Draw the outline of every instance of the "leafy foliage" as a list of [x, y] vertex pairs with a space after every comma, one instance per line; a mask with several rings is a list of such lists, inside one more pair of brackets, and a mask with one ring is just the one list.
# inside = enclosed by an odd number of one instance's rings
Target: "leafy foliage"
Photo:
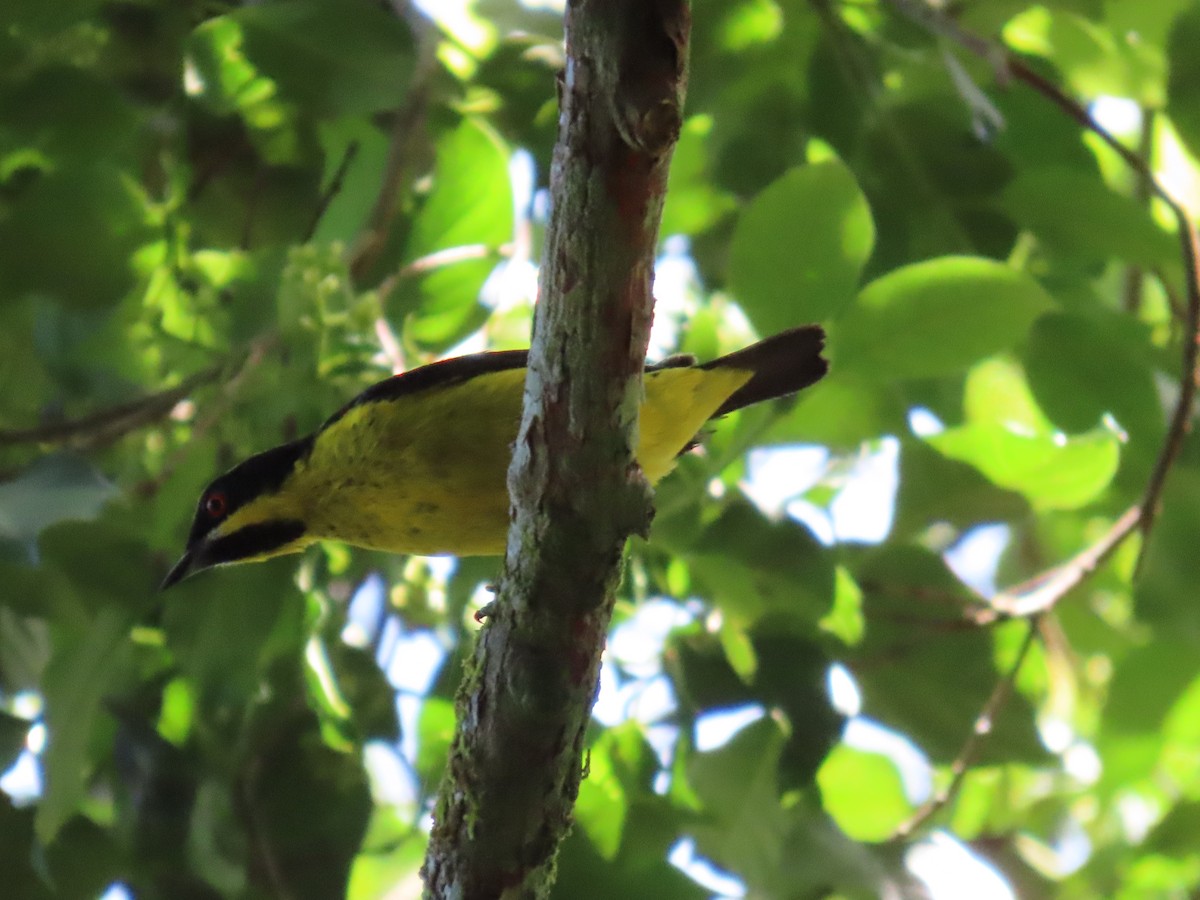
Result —
[[[1179, 385], [1187, 293], [1175, 224], [1135, 172], [1048, 98], [900, 14], [901, 3], [806, 4], [790, 0], [695, 0], [690, 97], [667, 196], [658, 286], [661, 345], [709, 357], [798, 322], [821, 321], [830, 333], [831, 376], [794, 403], [731, 414], [660, 488], [653, 538], [631, 547], [572, 835], [560, 852], [555, 896], [705, 897], [696, 869], [671, 864], [690, 850], [762, 897], [868, 896], [913, 885], [924, 832], [890, 841], [923, 800], [970, 764], [939, 824], [1025, 896], [1144, 896], [1200, 889], [1197, 741], [1200, 454], [1189, 444], [1173, 469], [1143, 561], [1131, 536], [1080, 586], [1036, 616], [1037, 641], [1014, 672], [1026, 627], [991, 603], [994, 583], [1035, 589], [1052, 566], [1101, 541], [1122, 511], [1139, 502], [1162, 449]], [[309, 429], [372, 380], [454, 349], [526, 344], [553, 147], [560, 19], [508, 0], [446, 5], [436, 23], [363, 0], [275, 0], [254, 4], [21, 0], [0, 12], [0, 680], [0, 867], [14, 897], [94, 897], [117, 881], [140, 897], [416, 896], [430, 808], [453, 736], [453, 690], [499, 561], [398, 559], [329, 545], [297, 559], [211, 572], [161, 596], [154, 589], [183, 540], [199, 488], [222, 466]], [[1200, 138], [1200, 3], [1062, 3], [958, 3], [956, 25], [1000, 40], [1033, 77], [1092, 108], [1194, 205]], [[1008, 678], [1013, 686], [968, 760], [977, 718]], [[858, 698], [830, 699], [830, 669]], [[978, 550], [987, 534], [1004, 536], [997, 559]], [[1107, 113], [1137, 110], [1143, 128]]]

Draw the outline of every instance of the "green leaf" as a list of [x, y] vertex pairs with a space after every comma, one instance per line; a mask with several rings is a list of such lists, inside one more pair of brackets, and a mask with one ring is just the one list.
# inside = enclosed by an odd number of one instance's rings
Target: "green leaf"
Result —
[[[1003, 204], [1019, 225], [1032, 231], [1052, 249], [1104, 263], [1113, 257], [1154, 268], [1173, 268], [1178, 265], [1179, 247], [1177, 238], [1157, 227], [1147, 208], [1109, 188], [1097, 174], [1063, 166], [1049, 166], [1021, 171], [1004, 191]], [[1070, 203], [1061, 202], [1064, 197], [1070, 197]]]
[[400, 730], [395, 693], [373, 656], [365, 650], [339, 642], [330, 649], [338, 686], [349, 705], [351, 715], [359, 740], [400, 740]]
[[729, 278], [732, 291], [760, 334], [770, 334], [788, 327], [831, 317], [851, 298], [874, 243], [874, 225], [867, 202], [849, 169], [839, 162], [829, 161], [790, 170], [761, 192], [740, 216], [732, 240]]
[[5, 874], [6, 890], [14, 896], [34, 900], [48, 900], [61, 895], [48, 886], [34, 866], [34, 860], [39, 848], [34, 836], [33, 820], [35, 809], [16, 807], [9, 795], [0, 791], [0, 868]]
[[778, 725], [767, 717], [746, 727], [720, 749], [706, 753], [693, 753], [688, 763], [688, 780], [703, 804], [707, 822], [696, 829], [695, 836], [700, 849], [716, 861], [754, 883], [772, 883], [780, 870], [785, 816], [780, 806], [776, 776], [778, 758], [784, 739]]
[[1146, 839], [1145, 846], [1148, 851], [1175, 857], [1193, 857], [1197, 854], [1196, 836], [1200, 831], [1200, 802], [1193, 800], [1183, 800], [1173, 806], [1152, 830]]
[[778, 416], [758, 444], [820, 443], [837, 450], [855, 451], [863, 443], [886, 435], [905, 431], [905, 410], [895, 392], [881, 389], [873, 379], [838, 366], [816, 386], [800, 394], [794, 407]]
[[417, 215], [402, 258], [409, 263], [437, 252], [472, 245], [486, 252], [483, 259], [476, 256], [439, 265], [412, 285], [400, 285], [404, 289], [395, 300], [400, 309], [413, 311], [406, 326], [409, 337], [424, 345], [442, 349], [456, 342], [482, 323], [487, 311], [478, 302], [483, 283], [496, 264], [495, 254], [500, 246], [512, 238], [513, 204], [508, 168], [509, 151], [498, 136], [480, 120], [467, 118], [438, 142], [433, 190]]
[[765, 704], [783, 713], [791, 729], [779, 754], [779, 783], [786, 789], [807, 786], [828, 752], [840, 739], [845, 718], [832, 708], [827, 687], [830, 660], [818, 644], [796, 635], [770, 632], [769, 624], [749, 637], [755, 671], [746, 675], [735, 671], [726, 652], [711, 634], [680, 632], [673, 637], [666, 654], [669, 670], [686, 715], [692, 717], [704, 712], [751, 704]]
[[39, 548], [44, 568], [57, 570], [66, 576], [87, 608], [95, 610], [102, 603], [143, 610], [153, 596], [158, 580], [153, 558], [146, 546], [127, 530], [113, 525], [105, 519], [95, 523], [61, 522], [46, 530], [40, 539]]
[[603, 738], [591, 746], [586, 754], [587, 776], [581, 783], [575, 807], [575, 817], [600, 856], [611, 861], [620, 849], [628, 804], [625, 789], [614, 770], [605, 733]]
[[708, 145], [712, 122], [711, 117], [695, 116], [685, 122], [672, 157], [660, 231], [664, 235], [682, 234], [691, 235], [699, 233], [710, 227], [725, 214], [736, 208], [736, 201], [730, 194], [722, 192], [714, 186], [708, 158]]
[[905, 796], [902, 780], [894, 762], [885, 756], [853, 748], [840, 743], [825, 760], [816, 776], [825, 809], [851, 838], [859, 841], [878, 842], [888, 839], [914, 809]]
[[1055, 431], [1036, 403], [1019, 367], [1001, 360], [988, 360], [975, 367], [968, 376], [964, 403], [968, 422], [929, 437], [925, 440], [946, 457], [971, 464], [997, 486], [1021, 493], [1036, 509], [1074, 509], [1093, 501], [1112, 481], [1120, 460], [1120, 438], [1108, 428], [1097, 428], [1085, 434], [1069, 438]]
[[359, 854], [355, 857], [346, 894], [347, 900], [374, 900], [384, 897], [402, 883], [418, 884], [420, 870], [427, 845], [428, 836], [399, 815], [394, 808], [377, 806]]
[[[863, 609], [868, 623], [863, 641], [852, 649], [847, 661], [862, 691], [863, 713], [909, 736], [936, 764], [953, 761], [975, 726], [976, 719], [1002, 676], [994, 661], [994, 638], [988, 631], [947, 628], [947, 620], [959, 627], [963, 609], [974, 599], [938, 556], [923, 548], [908, 546], [883, 546], [863, 555], [853, 572], [864, 593]], [[1021, 694], [1015, 694], [995, 722], [983, 749], [983, 762], [1042, 762], [1047, 757], [1035, 730], [1033, 709]]]
[[703, 585], [708, 595], [733, 622], [747, 626], [773, 613], [792, 622], [801, 630], [815, 630], [819, 619], [829, 611], [833, 595], [834, 573], [831, 559], [805, 526], [788, 519], [772, 523], [745, 500], [729, 505], [720, 518], [710, 525], [687, 554], [695, 579]]
[[1148, 469], [1159, 444], [1164, 426], [1163, 409], [1151, 366], [1144, 357], [1150, 339], [1145, 329], [1124, 317], [1097, 319], [1077, 315], [1050, 313], [1037, 320], [1033, 328], [1022, 358], [1034, 398], [1055, 426], [1071, 435], [1096, 428], [1109, 414], [1129, 440], [1125, 455]]
[[[47, 294], [70, 308], [98, 310], [114, 306], [134, 284], [130, 255], [150, 236], [142, 209], [123, 172], [101, 161], [89, 167], [74, 166], [42, 176], [22, 190], [0, 222], [0, 289], [6, 297], [19, 297], [29, 293]], [[87, 247], [87, 253], [79, 253], [79, 247]], [[71, 266], [62, 265], [69, 258]]]
[[45, 790], [36, 814], [36, 830], [40, 841], [49, 842], [76, 811], [85, 796], [87, 781], [99, 762], [92, 754], [95, 731], [99, 726], [105, 696], [128, 662], [131, 647], [125, 638], [132, 621], [128, 611], [109, 606], [101, 608], [88, 629], [65, 637], [47, 668], [44, 676], [45, 716], [49, 738], [43, 757]]
[[794, 793], [781, 800], [775, 775], [781, 737], [779, 726], [767, 717], [745, 728], [717, 752], [692, 754], [687, 765], [688, 777], [704, 805], [704, 817], [690, 829], [701, 853], [745, 880], [750, 897], [802, 897], [827, 895], [835, 885], [849, 897], [908, 896], [901, 867], [851, 841], [806, 794]]
[[1049, 435], [1031, 435], [999, 423], [978, 423], [948, 430], [927, 439], [931, 445], [947, 457], [971, 464], [998, 486], [1022, 493], [1036, 510], [1077, 509], [1096, 499], [1111, 482], [1119, 464], [1119, 438], [1108, 430], [1098, 430], [1082, 436], [1059, 440]]
[[235, 798], [224, 782], [214, 777], [202, 782], [197, 790], [188, 831], [188, 856], [202, 873], [205, 882], [225, 894], [238, 894], [245, 890], [247, 878], [244, 860], [247, 852], [247, 835], [234, 806]]
[[1064, 72], [1073, 90], [1083, 96], [1109, 95], [1134, 98], [1147, 105], [1156, 106], [1162, 101], [1158, 67], [1155, 60], [1144, 53], [1137, 52], [1145, 37], [1135, 41], [1127, 38], [1127, 32], [1107, 28], [1099, 16], [1087, 16], [1068, 9], [1055, 9], [1047, 5], [1027, 10], [1010, 21], [1004, 29], [1005, 37], [1016, 50], [1044, 55]]
[[434, 786], [440, 782], [453, 741], [455, 726], [455, 709], [452, 701], [436, 697], [427, 697], [422, 704], [418, 724], [418, 753], [416, 767], [424, 783]]
[[922, 439], [905, 438], [901, 443], [899, 480], [892, 534], [899, 539], [920, 534], [938, 523], [948, 523], [962, 530], [981, 523], [1019, 520], [1029, 514], [1029, 504], [1020, 494], [1000, 487], [987, 479], [981, 471], [972, 465], [952, 459], [936, 451]]
[[1194, 157], [1200, 158], [1200, 59], [1194, 50], [1200, 43], [1200, 7], [1194, 4], [1177, 16], [1170, 31], [1167, 56], [1169, 61], [1167, 93], [1167, 111], [1181, 138]]
[[99, 159], [121, 155], [134, 143], [139, 124], [132, 107], [113, 83], [77, 68], [52, 66], [39, 70], [0, 98], [0, 103], [6, 111], [4, 124], [7, 140], [0, 146], [8, 153], [15, 144], [27, 142], [26, 149], [44, 153], [50, 163], [85, 166]]
[[[648, 834], [644, 834], [645, 842], [635, 847], [623, 846], [620, 854], [612, 861], [603, 857], [581, 829], [573, 829], [560, 846], [556, 861], [556, 876], [552, 896], [557, 900], [593, 900], [599, 887], [607, 896], [669, 900], [702, 900], [711, 894], [665, 859], [673, 838], [679, 834], [683, 824], [661, 803], [643, 810], [638, 822]], [[647, 850], [653, 851], [653, 858], [645, 858]]]
[[294, 589], [289, 587], [295, 564], [289, 557], [277, 561], [206, 572], [202, 577], [189, 580], [167, 593], [161, 620], [168, 647], [174, 654], [182, 672], [193, 681], [200, 715], [211, 715], [213, 710], [244, 704], [262, 688], [264, 666], [281, 656], [299, 660], [307, 636], [304, 632], [304, 605]]
[[980, 359], [1009, 348], [1021, 340], [1035, 319], [1053, 303], [1036, 281], [1008, 266], [983, 258], [945, 257], [906, 266], [869, 283], [832, 330], [829, 345], [835, 366], [851, 369], [857, 374], [885, 382], [904, 378], [929, 378], [957, 374]]
[[315, 722], [301, 713], [293, 717], [278, 718], [273, 722], [276, 740], [261, 742], [255, 761], [259, 767], [250, 787], [244, 788], [238, 800], [254, 809], [254, 839], [267, 842], [282, 874], [280, 884], [296, 897], [344, 897], [353, 861], [365, 834], [372, 805], [368, 782], [359, 753], [339, 753], [316, 739]]
[[[190, 48], [193, 58], [218, 62], [218, 67], [203, 65], [200, 72], [218, 75], [221, 92], [237, 91], [237, 105], [245, 107], [251, 96], [268, 98], [277, 90], [282, 98], [322, 117], [375, 112], [400, 105], [412, 67], [412, 46], [408, 27], [397, 17], [364, 0], [331, 3], [320, 0], [287, 0], [280, 2], [247, 6], [204, 23], [193, 35]], [[215, 89], [211, 78], [199, 86], [206, 95]], [[243, 74], [232, 71], [237, 66]]]
[[1161, 511], [1156, 520], [1134, 590], [1135, 606], [1138, 618], [1167, 633], [1193, 641], [1200, 639], [1200, 607], [1193, 601], [1195, 585], [1200, 584], [1200, 555], [1196, 551], [1196, 535], [1200, 534], [1200, 471], [1193, 465], [1178, 465], [1170, 476]]
[[320, 123], [318, 130], [325, 161], [323, 181], [327, 191], [333, 186], [335, 177], [352, 149], [352, 155], [339, 183], [339, 189], [330, 199], [313, 238], [314, 243], [328, 244], [336, 241], [350, 247], [367, 220], [380, 190], [380, 173], [386, 169], [389, 144], [388, 135], [373, 122], [354, 117]]
[[80, 458], [63, 453], [41, 458], [14, 479], [0, 484], [0, 537], [32, 542], [42, 531], [59, 522], [95, 519], [105, 503], [116, 494], [116, 488], [88, 463]]
[[1178, 639], [1164, 636], [1150, 645], [1134, 649], [1122, 659], [1117, 667], [1109, 687], [1103, 725], [1106, 736], [1114, 734], [1135, 735], [1158, 730], [1172, 707], [1196, 677], [1196, 669], [1192, 662], [1197, 649], [1193, 638]]

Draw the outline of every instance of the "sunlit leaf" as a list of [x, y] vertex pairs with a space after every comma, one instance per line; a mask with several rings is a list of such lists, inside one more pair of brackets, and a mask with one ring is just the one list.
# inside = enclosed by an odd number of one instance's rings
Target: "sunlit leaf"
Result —
[[[448, 251], [453, 255], [416, 281], [415, 292], [392, 306], [413, 311], [407, 332], [418, 342], [435, 346], [449, 346], [481, 323], [486, 313], [478, 298], [485, 279], [496, 263], [501, 245], [511, 239], [513, 220], [512, 196], [508, 171], [508, 148], [484, 122], [466, 118], [439, 141], [432, 191], [421, 211], [404, 251], [404, 260], [410, 263], [440, 251]], [[462, 258], [452, 258], [458, 248], [468, 248]]]
[[1092, 501], [1108, 486], [1117, 470], [1120, 452], [1118, 438], [1106, 429], [1060, 441], [1049, 435], [1031, 435], [998, 423], [976, 423], [949, 430], [928, 439], [932, 446], [948, 457], [972, 464], [997, 485], [1023, 494], [1037, 509], [1074, 509]]
[[874, 243], [874, 225], [869, 208], [849, 169], [840, 163], [831, 161], [794, 169], [767, 187], [743, 213], [733, 235], [730, 264], [731, 290], [761, 334], [769, 334], [787, 327], [830, 318], [852, 296]]
[[411, 38], [399, 18], [361, 0], [335, 5], [313, 0], [289, 0], [277, 3], [244, 7], [206, 22], [192, 37], [192, 54], [217, 65], [201, 65], [203, 92], [212, 93], [214, 75], [219, 81], [219, 91], [235, 96], [239, 107], [270, 97], [276, 90], [289, 102], [299, 104], [322, 116], [370, 112], [398, 105], [411, 67]]
[[1010, 347], [1022, 339], [1032, 322], [1053, 303], [1042, 287], [1031, 278], [1005, 265], [981, 258], [949, 257], [912, 264], [890, 273], [867, 285], [834, 328], [829, 345], [834, 363], [881, 382], [907, 378], [929, 378], [962, 372], [977, 360]]
[[994, 359], [974, 367], [968, 378], [964, 403], [968, 423], [927, 437], [927, 442], [946, 457], [971, 464], [996, 485], [1023, 494], [1036, 509], [1074, 509], [1093, 500], [1110, 484], [1120, 461], [1120, 437], [1110, 429], [1101, 427], [1070, 438], [1054, 430], [1036, 403], [1018, 367]]
[[587, 777], [582, 781], [575, 809], [576, 817], [582, 829], [602, 857], [612, 860], [620, 847], [628, 802], [624, 789], [613, 768], [606, 742], [599, 742], [588, 749]]
[[892, 835], [900, 824], [911, 814], [913, 807], [906, 797], [900, 775], [895, 763], [884, 755], [856, 749], [842, 743], [828, 756], [817, 774], [825, 808], [849, 836], [859, 841], [883, 841]]
[[42, 841], [50, 841], [77, 810], [85, 797], [87, 781], [99, 762], [91, 754], [95, 733], [106, 719], [102, 700], [128, 660], [131, 648], [124, 638], [131, 621], [126, 611], [105, 606], [87, 631], [65, 637], [46, 670], [43, 690], [46, 698], [49, 741], [44, 757], [45, 793], [38, 807], [36, 818], [37, 834]]
[[[1063, 166], [1024, 170], [1005, 190], [1003, 202], [1018, 223], [1058, 250], [1103, 261], [1115, 257], [1154, 267], [1174, 266], [1178, 255], [1178, 239], [1158, 228], [1145, 207], [1107, 187], [1098, 176]], [[1071, 204], [1060, 203], [1061, 196], [1070, 196]]]

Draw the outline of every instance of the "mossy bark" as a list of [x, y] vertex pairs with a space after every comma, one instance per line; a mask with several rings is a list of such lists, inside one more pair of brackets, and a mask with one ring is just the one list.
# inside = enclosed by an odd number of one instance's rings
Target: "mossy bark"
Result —
[[561, 79], [559, 133], [551, 174], [552, 204], [521, 424], [508, 477], [513, 510], [504, 577], [459, 692], [457, 732], [435, 815], [436, 822], [424, 869], [428, 896], [444, 898], [542, 897], [550, 890], [557, 847], [569, 829], [583, 770], [582, 753], [625, 543], [630, 534], [647, 531], [652, 513], [650, 491], [633, 459], [642, 371], [653, 312], [651, 281], [669, 161], [681, 124], [690, 11], [683, 0], [575, 0], [566, 10], [567, 64]]

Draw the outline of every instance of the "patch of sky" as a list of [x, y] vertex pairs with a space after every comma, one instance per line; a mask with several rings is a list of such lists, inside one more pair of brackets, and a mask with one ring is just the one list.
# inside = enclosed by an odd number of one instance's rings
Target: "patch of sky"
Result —
[[906, 865], [910, 872], [924, 882], [928, 889], [931, 900], [960, 900], [966, 896], [974, 900], [1016, 900], [1015, 893], [996, 869], [946, 832], [937, 830], [927, 838], [910, 847], [905, 856]]
[[[749, 455], [748, 476], [741, 486], [743, 490], [765, 514], [773, 516], [784, 514], [807, 526], [822, 543], [829, 545], [840, 542], [878, 543], [886, 539], [892, 525], [898, 484], [899, 440], [886, 436], [849, 463], [844, 472], [831, 479], [834, 463], [826, 448], [813, 446], [793, 446], [755, 449]], [[826, 508], [818, 505], [802, 496], [815, 486], [836, 479], [837, 492]]]
[[696, 852], [695, 841], [688, 836], [676, 842], [668, 853], [668, 861], [674, 865], [703, 887], [713, 892], [716, 898], [741, 898], [746, 896], [746, 888], [743, 882], [733, 875], [720, 869], [713, 863]]

